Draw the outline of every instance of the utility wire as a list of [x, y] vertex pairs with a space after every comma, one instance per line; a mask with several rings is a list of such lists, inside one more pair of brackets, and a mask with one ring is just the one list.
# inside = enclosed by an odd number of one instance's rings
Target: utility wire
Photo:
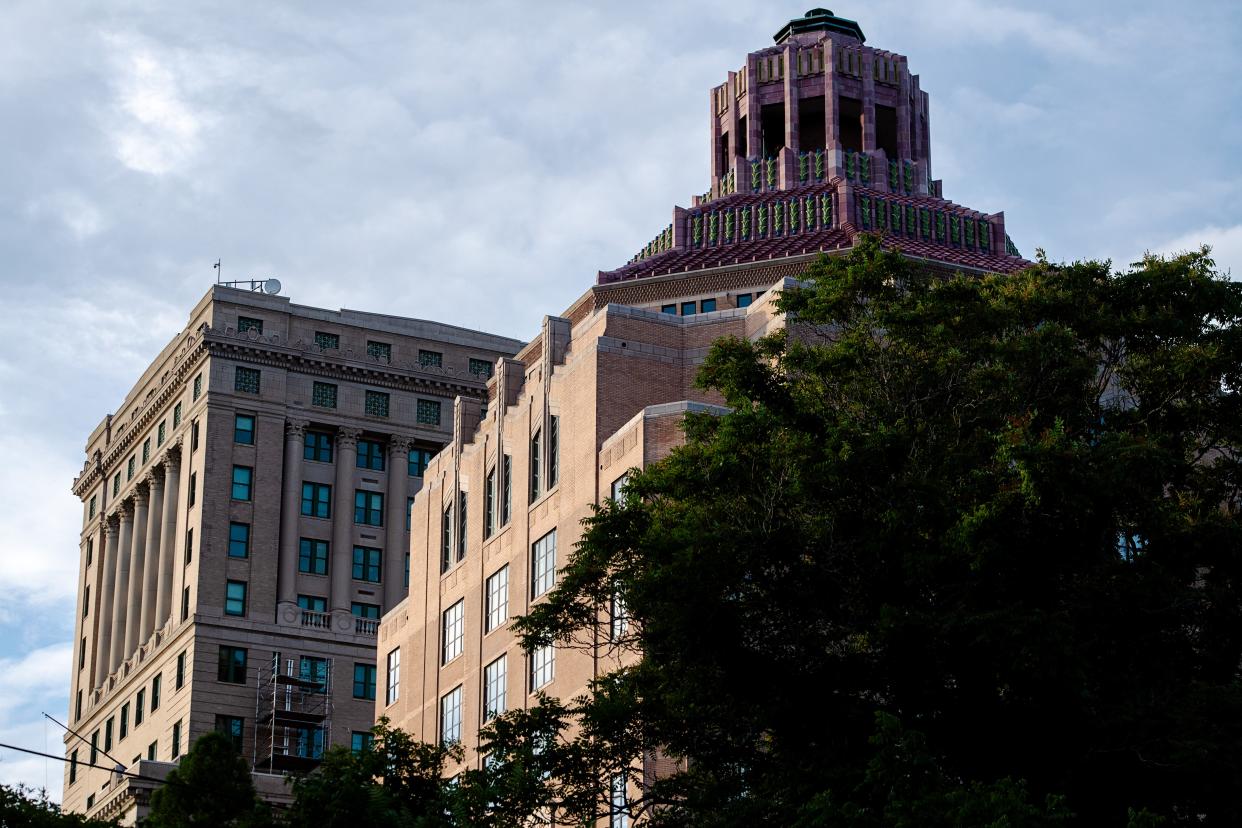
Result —
[[[160, 783], [166, 782], [166, 780], [127, 771], [123, 769], [79, 760], [77, 764], [83, 766], [103, 769], [113, 773], [132, 778]], [[63, 762], [72, 761], [66, 757], [4, 743], [0, 743], [0, 748], [13, 750], [46, 758], [53, 759]]]
[[45, 711], [42, 715], [74, 736], [85, 745], [111, 759], [118, 767], [123, 768], [127, 766], [111, 754], [89, 741], [79, 733], [48, 714]]

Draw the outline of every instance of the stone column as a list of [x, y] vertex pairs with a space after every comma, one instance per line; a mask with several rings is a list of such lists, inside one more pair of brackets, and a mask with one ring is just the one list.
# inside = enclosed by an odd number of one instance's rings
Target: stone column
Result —
[[283, 610], [296, 604], [296, 585], [300, 538], [301, 483], [304, 449], [305, 421], [289, 420], [285, 426], [281, 517], [278, 562], [278, 620]]
[[102, 583], [97, 600], [98, 616], [95, 649], [95, 688], [101, 687], [110, 671], [110, 662], [109, 658], [112, 629], [112, 617], [116, 579], [116, 563], [118, 544], [119, 523], [114, 514], [105, 518], [105, 540], [104, 553], [101, 562]]
[[389, 447], [386, 529], [383, 574], [383, 611], [388, 611], [404, 598], [404, 569], [405, 555], [408, 550], [406, 527], [408, 480], [408, 452], [412, 443], [408, 438], [393, 434], [390, 438]]
[[163, 458], [164, 474], [164, 490], [163, 515], [161, 523], [161, 535], [157, 594], [156, 599], [155, 622], [156, 628], [163, 628], [170, 616], [172, 604], [173, 567], [176, 554], [175, 534], [177, 526], [178, 504], [180, 488], [180, 444], [171, 445]]
[[135, 514], [131, 548], [127, 606], [126, 611], [126, 629], [124, 658], [128, 658], [135, 652], [138, 645], [141, 628], [142, 589], [144, 572], [146, 541], [148, 530], [148, 522], [149, 490], [140, 484], [135, 490], [134, 499], [134, 508]]
[[133, 531], [133, 500], [126, 500], [119, 505], [119, 533], [117, 547], [114, 586], [109, 592], [113, 592], [111, 634], [109, 642], [109, 673], [114, 672], [122, 663], [125, 638], [128, 582]]
[[139, 644], [145, 643], [151, 636], [154, 630], [156, 621], [156, 602], [158, 591], [158, 583], [161, 561], [161, 540], [163, 528], [164, 475], [153, 469], [146, 478], [150, 494], [150, 502], [148, 514], [142, 585]]
[[358, 429], [342, 427], [338, 433], [336, 443], [335, 491], [334, 496], [332, 546], [330, 553], [330, 577], [331, 589], [330, 606], [333, 613], [333, 629], [343, 630], [353, 620], [349, 618], [352, 574], [352, 539], [354, 488], [353, 483], [357, 452], [356, 442], [362, 431]]

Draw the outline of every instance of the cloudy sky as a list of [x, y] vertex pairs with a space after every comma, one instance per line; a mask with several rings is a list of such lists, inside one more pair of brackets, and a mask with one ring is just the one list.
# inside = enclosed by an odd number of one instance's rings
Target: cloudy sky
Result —
[[[0, 387], [0, 594], [0, 742], [57, 750], [61, 740], [38, 714], [66, 715], [81, 508], [68, 489], [82, 463], [84, 439], [173, 335], [214, 279], [212, 263], [221, 258], [227, 279], [278, 276], [295, 303], [395, 312], [529, 339], [544, 314], [561, 312], [602, 270], [617, 267], [669, 221], [671, 209], [707, 187], [709, 89], [809, 3], [625, 2], [420, 3], [338, 2], [173, 4], [135, 1], [3, 0], [0, 6]], [[1053, 259], [1110, 258], [1120, 266], [1144, 253], [1213, 244], [1221, 267], [1242, 275], [1242, 88], [1242, 6], [1234, 2], [938, 0], [934, 3], [872, 0], [832, 8], [861, 22], [869, 43], [908, 55], [932, 101], [932, 164], [947, 197], [978, 210], [1006, 212], [1007, 228], [1024, 255], [1042, 246]], [[0, 780], [60, 788], [61, 768], [0, 749]]]

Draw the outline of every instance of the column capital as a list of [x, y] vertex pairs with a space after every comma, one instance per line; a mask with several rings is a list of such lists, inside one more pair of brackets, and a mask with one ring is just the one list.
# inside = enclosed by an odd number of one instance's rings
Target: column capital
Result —
[[139, 484], [134, 487], [132, 499], [133, 508], [143, 508], [147, 506], [149, 502], [149, 489], [144, 486], [144, 479], [140, 479]]
[[413, 444], [412, 438], [402, 435], [391, 435], [389, 439], [388, 450], [391, 455], [395, 457], [400, 457], [406, 455]]
[[143, 476], [142, 480], [152, 491], [157, 487], [162, 489], [164, 483], [165, 475], [157, 472], [154, 466]]
[[306, 430], [309, 425], [308, 421], [295, 419], [287, 419], [285, 425], [285, 435], [286, 439], [294, 439], [300, 441], [303, 439]]
[[124, 500], [118, 504], [117, 513], [119, 521], [123, 522], [128, 521], [132, 522], [134, 511], [134, 501], [132, 497]]
[[119, 519], [117, 513], [112, 513], [101, 517], [101, 525], [108, 537], [115, 539], [119, 533]]
[[336, 442], [339, 447], [346, 448], [355, 448], [358, 439], [362, 433], [361, 429], [349, 427], [340, 427], [336, 436]]
[[169, 444], [162, 457], [160, 462], [168, 468], [174, 468], [179, 467], [182, 451], [182, 441], [180, 437]]

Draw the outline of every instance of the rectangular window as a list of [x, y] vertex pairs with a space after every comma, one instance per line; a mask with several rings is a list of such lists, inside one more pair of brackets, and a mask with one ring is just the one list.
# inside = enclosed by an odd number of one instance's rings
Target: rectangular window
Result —
[[149, 462], [151, 446], [151, 441], [149, 437], [144, 440], [142, 448], [142, 462], [144, 465]]
[[437, 401], [425, 400], [421, 399], [417, 401], [416, 410], [416, 423], [439, 426], [441, 422], [441, 403]]
[[299, 572], [326, 576], [328, 568], [328, 541], [306, 538], [301, 538], [299, 553]]
[[252, 330], [261, 335], [263, 331], [263, 322], [261, 319], [239, 316], [238, 321], [238, 332], [241, 333]]
[[548, 489], [554, 488], [557, 484], [559, 477], [559, 417], [554, 415], [549, 417], [548, 448]]
[[506, 454], [503, 458], [502, 467], [501, 516], [500, 523], [502, 527], [508, 524], [511, 516], [512, 498], [512, 467], [511, 456]]
[[70, 785], [76, 783], [78, 756], [78, 751], [76, 749], [72, 751], [70, 759], [69, 780]]
[[161, 698], [162, 674], [157, 674], [152, 678], [151, 689], [151, 703], [150, 708], [152, 712], [159, 710]]
[[384, 471], [385, 465], [384, 456], [385, 445], [378, 441], [360, 438], [357, 442], [356, 467], [359, 468], [380, 471]]
[[391, 363], [391, 354], [392, 348], [391, 344], [374, 341], [367, 341], [367, 352], [368, 356], [380, 362], [387, 363]]
[[132, 456], [127, 460], [126, 475], [126, 482], [131, 481], [136, 470], [136, 456]]
[[299, 677], [302, 681], [311, 682], [319, 686], [310, 689], [314, 693], [321, 694], [326, 693], [329, 675], [327, 658], [311, 656], [300, 656], [299, 661]]
[[89, 613], [90, 601], [90, 585], [86, 584], [84, 590], [84, 597], [82, 607], [82, 617], [87, 617]]
[[247, 679], [247, 649], [233, 646], [221, 645], [219, 649], [218, 664], [218, 681], [228, 683], [245, 684]]
[[530, 460], [530, 499], [532, 503], [539, 498], [541, 490], [542, 445], [541, 430], [536, 430], [530, 440], [529, 456]]
[[467, 548], [467, 492], [461, 491], [459, 494], [459, 498], [457, 538], [457, 561], [465, 559]]
[[148, 746], [147, 753], [147, 759], [155, 762], [157, 755], [158, 741], [154, 741]]
[[337, 404], [338, 388], [336, 384], [315, 381], [312, 387], [312, 405], [318, 407], [330, 409], [337, 409]]
[[532, 545], [531, 566], [531, 599], [537, 598], [551, 589], [555, 582], [556, 570], [556, 530], [554, 529]]
[[353, 698], [375, 701], [377, 670], [375, 665], [354, 663]]
[[83, 670], [85, 665], [86, 643], [86, 638], [82, 637], [80, 640], [78, 666], [78, 670]]
[[242, 752], [244, 725], [244, 719], [239, 717], [216, 714], [215, 719], [215, 730], [225, 735], [238, 753]]
[[506, 691], [506, 656], [502, 655], [486, 666], [484, 672], [483, 719], [484, 723], [506, 712], [507, 708]]
[[423, 477], [432, 456], [432, 452], [428, 450], [420, 448], [411, 448], [408, 453], [408, 476]]
[[661, 306], [661, 313], [673, 315], [677, 315], [677, 308], [676, 304], [667, 304]]
[[420, 349], [418, 353], [419, 365], [426, 367], [442, 367], [443, 359], [442, 353], [434, 351]]
[[622, 475], [612, 482], [611, 487], [611, 496], [613, 500], [619, 503], [623, 501], [625, 496], [625, 490], [628, 479], [628, 472]]
[[199, 446], [199, 419], [194, 419], [191, 423], [191, 440], [190, 438], [191, 453], [196, 452]]
[[351, 604], [351, 614], [356, 617], [371, 620], [379, 620], [380, 616], [380, 606], [376, 604], [353, 602]]
[[611, 784], [611, 810], [609, 828], [630, 828], [630, 821], [627, 798], [627, 780], [625, 774], [617, 774], [612, 777]]
[[231, 496], [233, 500], [246, 501], [251, 501], [253, 470], [251, 467], [233, 465]]
[[331, 485], [309, 482], [303, 482], [302, 487], [301, 510], [302, 515], [320, 518], [331, 518]]
[[235, 414], [234, 442], [238, 444], [254, 445], [255, 441], [255, 417], [251, 415]]
[[308, 461], [331, 463], [333, 459], [333, 442], [332, 435], [327, 433], [314, 431], [307, 431], [304, 435], [304, 448], [303, 459]]
[[196, 503], [197, 477], [196, 472], [192, 472], [189, 478], [188, 494], [187, 503], [188, 507], [193, 507]]
[[385, 392], [368, 390], [365, 392], [364, 413], [370, 416], [386, 418], [389, 416], [389, 411], [390, 395]]
[[292, 754], [300, 758], [317, 760], [322, 758], [324, 747], [325, 729], [320, 727], [303, 727], [294, 730], [295, 735], [292, 747]]
[[386, 705], [391, 705], [399, 699], [400, 672], [400, 649], [397, 648], [388, 653], [386, 660]]
[[681, 316], [694, 315], [696, 312], [696, 302], [691, 301], [681, 303]]
[[[93, 539], [89, 538], [88, 537], [86, 549], [86, 564], [89, 568], [93, 559]], [[92, 516], [93, 518], [94, 506], [94, 498], [92, 498], [91, 506], [92, 512]]]
[[485, 481], [484, 494], [484, 539], [490, 538], [494, 532], [495, 526], [495, 498], [496, 470], [494, 466], [487, 473]]
[[90, 744], [91, 749], [90, 756], [90, 764], [95, 765], [97, 762], [98, 755], [99, 731], [97, 730], [92, 733]]
[[701, 300], [700, 305], [700, 313], [708, 313], [716, 311], [716, 299], [711, 298]]
[[245, 523], [230, 522], [229, 535], [228, 557], [245, 558], [249, 557], [250, 541], [250, 525]]
[[361, 490], [355, 490], [355, 504], [354, 523], [362, 525], [383, 526], [383, 493]]
[[166, 421], [161, 421], [157, 430], [157, 447], [161, 447], [166, 438]]
[[461, 738], [462, 700], [462, 687], [459, 685], [441, 698], [440, 711], [440, 740], [442, 745], [450, 745], [460, 742]]
[[610, 618], [610, 641], [617, 642], [623, 638], [629, 626], [628, 612], [623, 597], [619, 591], [614, 590], [610, 598], [609, 612]]
[[173, 724], [172, 732], [170, 754], [171, 759], [176, 759], [180, 756], [181, 750], [180, 746], [181, 740], [182, 722], [179, 720]]
[[226, 595], [224, 611], [226, 615], [244, 617], [246, 613], [247, 597], [247, 582], [230, 580], [226, 584]]
[[494, 368], [494, 364], [488, 360], [475, 358], [469, 358], [468, 367], [471, 374], [483, 379], [490, 378], [493, 374]]
[[260, 391], [260, 370], [238, 366], [235, 369], [235, 391], [245, 393], [258, 394]]
[[184, 563], [187, 567], [191, 563], [193, 555], [193, 527], [186, 530], [186, 537], [184, 555]]
[[113, 480], [112, 490], [112, 494], [114, 497], [118, 495], [119, 490], [121, 481], [121, 476], [120, 472], [117, 472]]
[[196, 401], [201, 396], [203, 375], [200, 373], [193, 379], [192, 401]]
[[[88, 512], [88, 519], [92, 519], [95, 517], [97, 510], [97, 496], [92, 496], [89, 501]], [[88, 565], [89, 563], [89, 556], [88, 558]], [[88, 541], [88, 546], [90, 542]]]
[[119, 732], [118, 741], [123, 740], [127, 737], [129, 730], [129, 721], [130, 707], [129, 703], [124, 703], [120, 709]]
[[316, 596], [300, 594], [297, 597], [297, 604], [300, 609], [311, 612], [321, 613], [326, 611], [326, 599], [321, 596]]
[[553, 646], [550, 644], [534, 649], [529, 656], [530, 662], [529, 691], [532, 693], [550, 683], [554, 677], [554, 668], [555, 656]]
[[184, 686], [186, 665], [187, 661], [187, 651], [182, 651], [178, 656], [176, 662], [174, 690], [180, 690]]
[[135, 700], [135, 714], [134, 721], [135, 727], [141, 725], [144, 720], [145, 714], [144, 708], [145, 704], [146, 688], [138, 689]]
[[181, 612], [181, 619], [183, 622], [189, 619], [190, 609], [191, 596], [190, 587], [186, 586], [183, 590]]
[[328, 629], [330, 625], [330, 617], [326, 615], [326, 601], [325, 597], [300, 594], [297, 597], [297, 605], [301, 611], [300, 620], [302, 626], [321, 629]]
[[405, 528], [407, 532], [411, 530], [412, 512], [415, 500], [412, 496], [407, 499], [407, 507], [405, 515]]
[[351, 751], [356, 754], [367, 752], [371, 749], [374, 737], [371, 733], [365, 732], [353, 731], [351, 734]]
[[175, 428], [180, 425], [182, 418], [182, 403], [178, 402], [174, 407], [173, 412], [173, 427]]
[[441, 637], [442, 651], [442, 665], [448, 663], [461, 655], [464, 649], [464, 599], [461, 599], [442, 613]]
[[340, 342], [338, 334], [323, 332], [315, 332], [314, 337], [314, 344], [322, 350], [338, 350]]
[[485, 632], [490, 632], [508, 621], [508, 595], [509, 591], [508, 574], [508, 565], [502, 567], [486, 580], [486, 610]]
[[453, 508], [451, 502], [444, 510], [442, 517], [441, 538], [441, 573], [447, 572], [453, 561]]
[[352, 577], [356, 580], [379, 583], [381, 577], [381, 567], [382, 551], [376, 548], [356, 546], [353, 549], [353, 556]]

